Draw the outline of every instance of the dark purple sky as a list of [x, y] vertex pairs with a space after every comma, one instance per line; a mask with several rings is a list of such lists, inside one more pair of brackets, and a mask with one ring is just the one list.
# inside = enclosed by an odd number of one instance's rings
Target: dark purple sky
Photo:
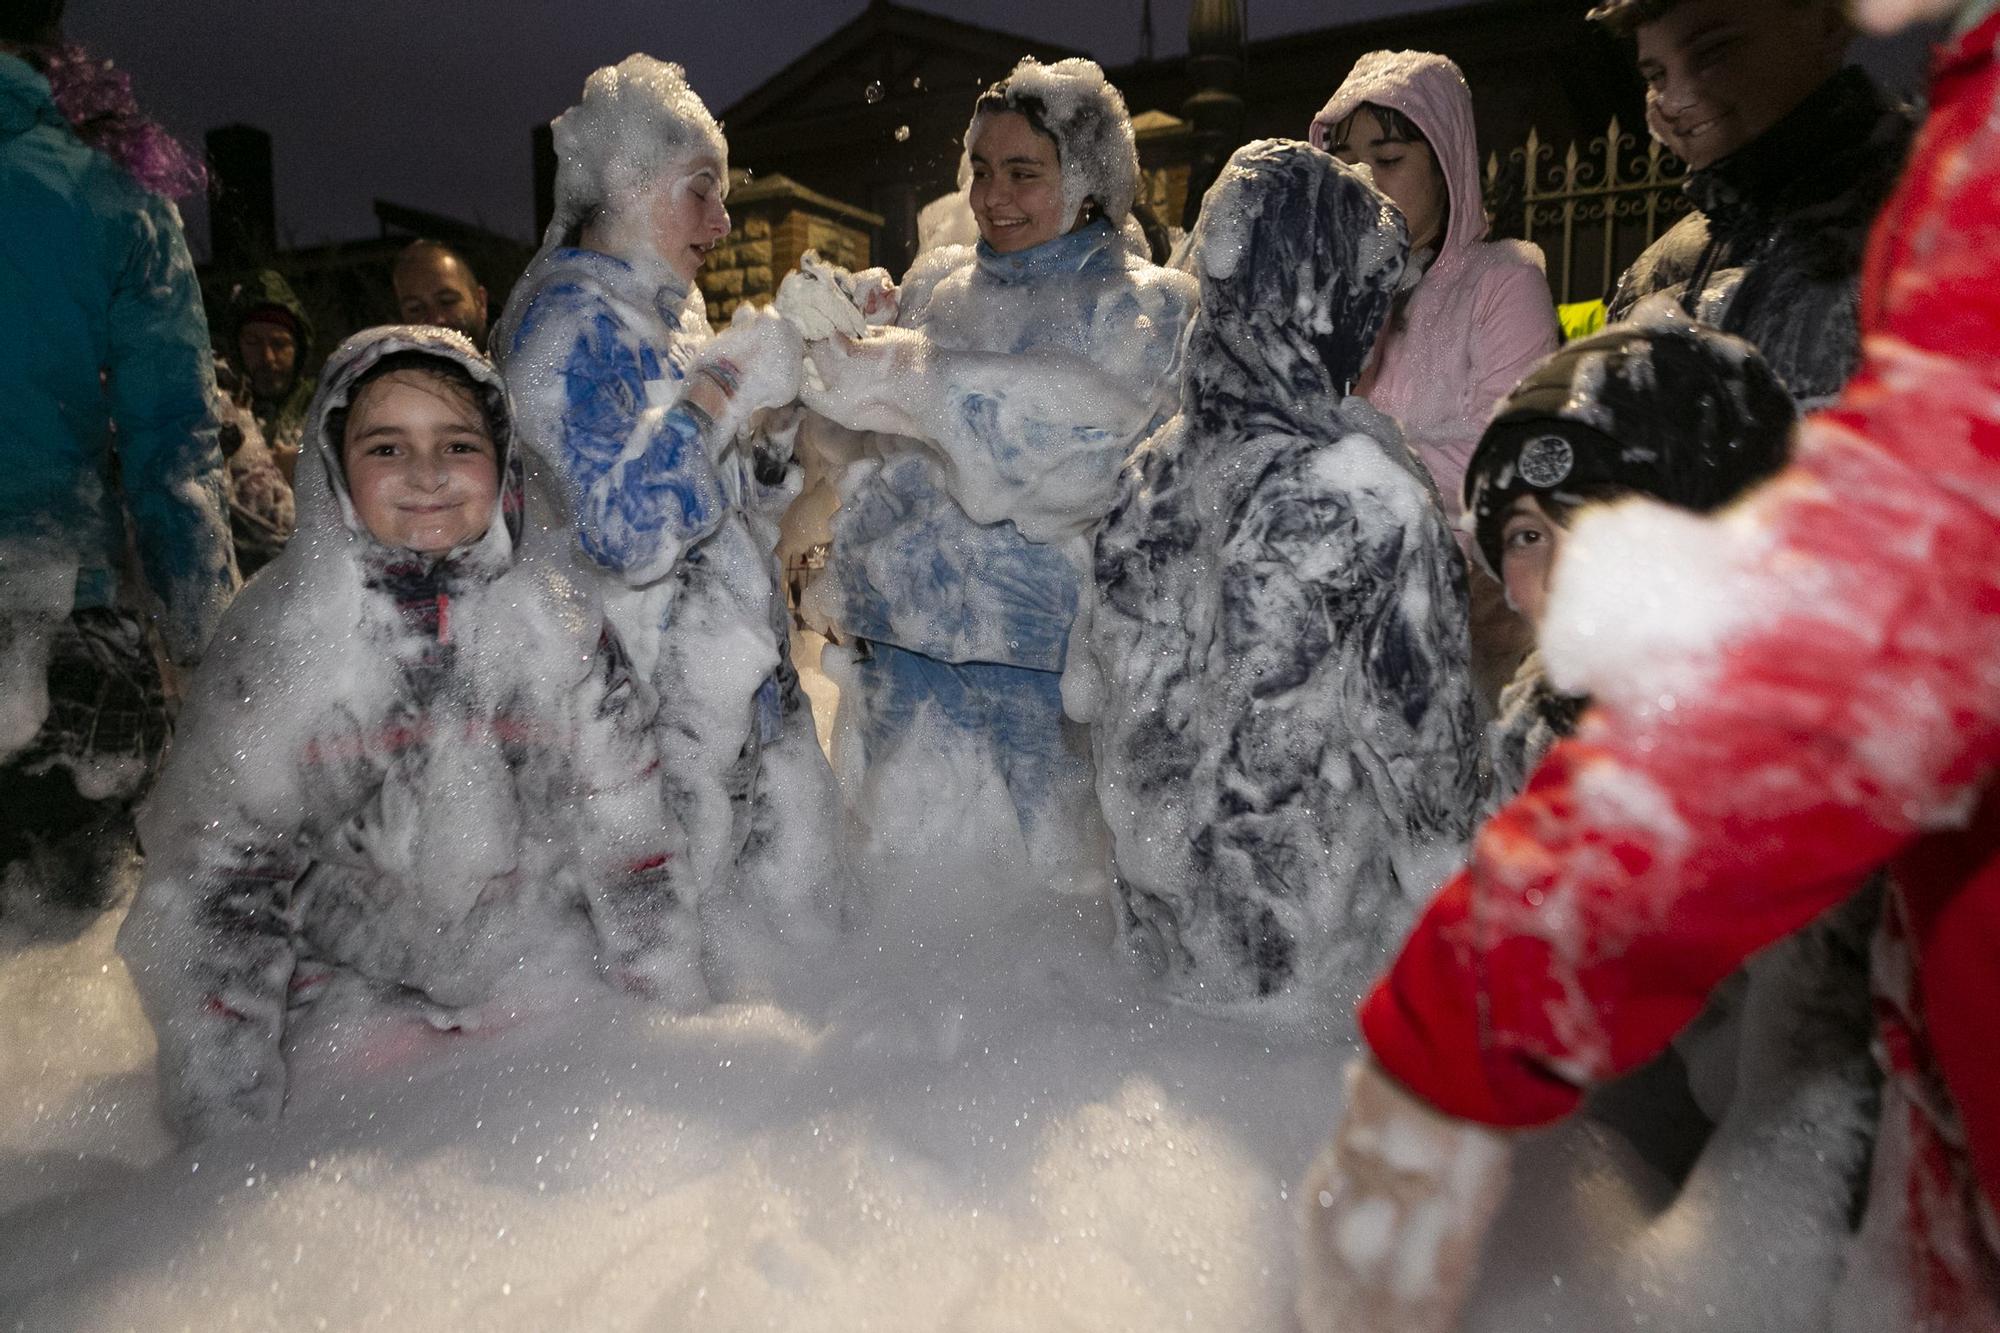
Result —
[[[163, 4], [153, 0], [70, 0], [68, 30], [74, 38], [132, 71], [142, 106], [193, 143], [209, 128], [241, 119], [273, 133], [280, 235], [296, 244], [374, 234], [371, 200], [377, 196], [471, 220], [526, 239], [533, 228], [529, 130], [572, 103], [590, 69], [638, 50], [683, 63], [697, 89], [717, 113], [863, 10], [866, 0], [730, 0], [700, 5], [671, 0], [220, 0]], [[1108, 64], [1138, 55], [1139, 0], [914, 0], [940, 14], [1079, 47]], [[1248, 0], [1252, 38], [1440, 6], [1437, 0]], [[1153, 0], [1161, 56], [1183, 50], [1189, 0]], [[196, 206], [188, 219], [199, 244], [206, 229]]]

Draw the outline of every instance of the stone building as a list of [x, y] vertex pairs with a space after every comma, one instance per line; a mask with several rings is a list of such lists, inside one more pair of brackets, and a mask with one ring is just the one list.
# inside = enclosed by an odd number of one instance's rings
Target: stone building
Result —
[[[1191, 0], [1188, 56], [1137, 62], [1107, 69], [1134, 113], [1149, 203], [1165, 223], [1183, 223], [1192, 182], [1195, 198], [1229, 151], [1252, 137], [1300, 136], [1356, 57], [1372, 49], [1415, 47], [1449, 54], [1464, 69], [1478, 104], [1482, 152], [1508, 153], [1535, 127], [1545, 142], [1588, 141], [1615, 115], [1640, 125], [1641, 92], [1628, 54], [1583, 19], [1588, 0], [1483, 0], [1439, 10], [1245, 42], [1240, 0]], [[733, 161], [760, 174], [776, 172], [824, 196], [882, 216], [872, 238], [874, 261], [900, 273], [914, 254], [919, 208], [956, 187], [964, 128], [975, 96], [1027, 54], [1050, 60], [1081, 53], [1026, 36], [968, 24], [884, 0], [873, 0], [862, 13], [722, 113]]]
[[854, 270], [870, 266], [872, 236], [883, 224], [882, 217], [806, 188], [783, 174], [750, 179], [736, 171], [728, 199], [733, 231], [713, 252], [701, 270], [700, 283], [712, 323], [724, 324], [744, 300], [767, 301], [784, 275], [795, 269], [803, 252], [811, 248], [830, 261]]

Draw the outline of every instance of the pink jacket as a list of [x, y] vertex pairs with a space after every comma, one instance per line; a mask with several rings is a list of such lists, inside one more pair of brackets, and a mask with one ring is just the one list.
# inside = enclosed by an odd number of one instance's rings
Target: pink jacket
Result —
[[1389, 107], [1407, 116], [1426, 136], [1444, 172], [1451, 215], [1439, 253], [1410, 296], [1400, 323], [1382, 334], [1371, 402], [1400, 421], [1410, 445], [1437, 481], [1449, 518], [1459, 521], [1463, 476], [1492, 408], [1534, 364], [1559, 345], [1558, 327], [1541, 251], [1527, 242], [1487, 240], [1471, 94], [1458, 67], [1448, 58], [1431, 53], [1377, 51], [1362, 57], [1312, 124], [1312, 143], [1327, 147], [1336, 126], [1364, 102]]

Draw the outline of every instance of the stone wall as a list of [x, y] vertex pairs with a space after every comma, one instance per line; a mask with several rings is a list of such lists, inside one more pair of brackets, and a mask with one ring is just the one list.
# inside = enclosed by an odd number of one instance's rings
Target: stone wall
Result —
[[774, 297], [778, 283], [795, 268], [804, 251], [814, 248], [827, 261], [855, 271], [870, 266], [872, 234], [883, 224], [880, 217], [815, 192], [780, 174], [734, 184], [727, 203], [734, 223], [730, 235], [708, 256], [699, 280], [712, 324], [721, 327], [741, 303], [766, 304]]

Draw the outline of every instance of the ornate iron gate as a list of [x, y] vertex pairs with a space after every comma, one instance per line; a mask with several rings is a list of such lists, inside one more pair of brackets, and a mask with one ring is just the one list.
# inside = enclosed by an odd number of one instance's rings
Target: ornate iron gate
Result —
[[1551, 287], [1559, 304], [1608, 299], [1620, 273], [1655, 239], [1690, 208], [1679, 189], [1686, 175], [1682, 164], [1647, 135], [1643, 151], [1636, 135], [1625, 132], [1614, 116], [1605, 135], [1591, 139], [1584, 150], [1571, 141], [1561, 157], [1531, 129], [1524, 145], [1509, 151], [1504, 167], [1498, 153], [1488, 155], [1484, 191], [1496, 235], [1521, 237], [1540, 245], [1546, 255]]

